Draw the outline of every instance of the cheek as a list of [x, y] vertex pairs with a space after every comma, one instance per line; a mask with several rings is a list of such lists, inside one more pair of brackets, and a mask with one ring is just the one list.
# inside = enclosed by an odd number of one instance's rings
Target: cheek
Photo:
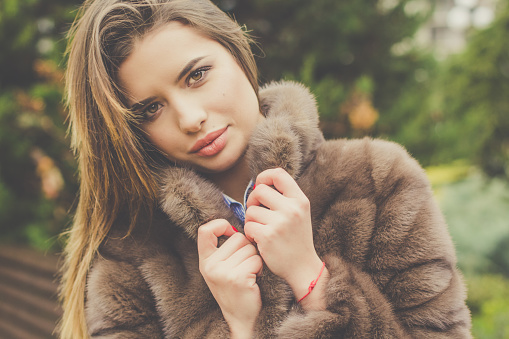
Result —
[[259, 113], [259, 106], [258, 99], [255, 92], [247, 78], [240, 69], [235, 76], [235, 81], [232, 81], [230, 91], [227, 95], [231, 104], [235, 109], [236, 114], [238, 114], [243, 123], [254, 123], [257, 121]]
[[219, 81], [216, 90], [216, 97], [221, 99], [224, 103], [231, 107], [241, 107], [245, 110], [258, 105], [258, 101], [255, 93], [247, 77], [244, 73], [241, 68], [236, 62], [232, 60], [231, 63], [223, 68], [223, 75], [221, 81]]
[[169, 155], [177, 152], [179, 147], [178, 138], [171, 137], [176, 133], [172, 133], [169, 128], [163, 128], [162, 124], [157, 124], [157, 125], [146, 127], [142, 129], [147, 133], [147, 138], [155, 147]]

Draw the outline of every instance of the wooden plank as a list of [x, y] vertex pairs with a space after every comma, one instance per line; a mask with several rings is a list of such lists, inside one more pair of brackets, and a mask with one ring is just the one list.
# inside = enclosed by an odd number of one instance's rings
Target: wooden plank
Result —
[[55, 278], [58, 265], [58, 257], [53, 254], [46, 254], [28, 248], [1, 244], [0, 249], [0, 339], [33, 339], [56, 338], [53, 332], [57, 321], [62, 314], [57, 299], [58, 283]]
[[2, 319], [2, 323], [10, 322], [27, 331], [36, 335], [38, 334], [47, 336], [51, 336], [51, 333], [54, 331], [56, 324], [55, 322], [49, 322], [33, 316], [31, 313], [25, 310], [19, 309], [12, 305], [4, 303], [0, 303], [0, 314]]
[[0, 264], [0, 280], [4, 282], [5, 285], [12, 284], [26, 290], [32, 290], [37, 294], [50, 296], [56, 294], [58, 290], [58, 285], [55, 279], [42, 276], [42, 277], [35, 274], [28, 269], [23, 267], [16, 268], [3, 265]]
[[52, 321], [55, 322], [62, 313], [57, 301], [56, 296], [50, 299], [32, 295], [23, 290], [17, 289], [11, 286], [0, 285], [0, 301], [1, 299], [3, 304], [4, 302], [32, 312], [33, 314], [43, 318], [46, 318]]
[[59, 256], [55, 254], [51, 253], [45, 253], [26, 247], [3, 244], [0, 247], [0, 257], [7, 258], [25, 265], [30, 266], [49, 273], [50, 275], [54, 275], [57, 270], [58, 266]]
[[25, 329], [14, 324], [10, 322], [4, 321], [0, 318], [0, 338], [5, 339], [38, 339], [51, 338], [51, 336], [46, 336], [42, 334], [35, 334], [30, 332]]

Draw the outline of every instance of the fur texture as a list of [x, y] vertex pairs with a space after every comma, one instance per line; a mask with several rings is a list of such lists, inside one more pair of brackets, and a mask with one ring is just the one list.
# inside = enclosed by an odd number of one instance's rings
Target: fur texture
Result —
[[[470, 338], [470, 314], [465, 305], [465, 289], [456, 265], [454, 249], [443, 218], [435, 203], [424, 172], [402, 147], [385, 141], [367, 139], [325, 141], [318, 127], [318, 116], [314, 99], [306, 88], [296, 83], [273, 83], [260, 91], [261, 106], [266, 118], [253, 133], [247, 153], [253, 177], [267, 168], [282, 167], [294, 177], [311, 202], [315, 246], [320, 257], [326, 262], [330, 275], [326, 290], [327, 309], [323, 311], [304, 312], [296, 302], [289, 286], [265, 267], [258, 283], [261, 289], [263, 306], [256, 328], [256, 338]], [[228, 329], [220, 310], [199, 272], [196, 244], [197, 227], [214, 218], [225, 218], [242, 231], [242, 227], [224, 203], [219, 189], [189, 168], [169, 168], [162, 176], [161, 211], [156, 214], [151, 225], [141, 225], [129, 238], [114, 230], [102, 246], [90, 272], [87, 287], [87, 316], [91, 337], [126, 338], [227, 338]]]

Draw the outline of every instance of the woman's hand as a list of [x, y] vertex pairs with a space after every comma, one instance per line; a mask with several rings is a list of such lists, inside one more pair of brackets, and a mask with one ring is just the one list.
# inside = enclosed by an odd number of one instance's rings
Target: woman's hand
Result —
[[[287, 281], [292, 288], [297, 299], [301, 298], [307, 293], [310, 282], [317, 278], [322, 266], [322, 261], [318, 256], [314, 247], [311, 221], [310, 204], [308, 199], [292, 177], [284, 170], [280, 168], [266, 170], [258, 175], [255, 188], [250, 195], [247, 202], [246, 221], [244, 229], [246, 235], [249, 240], [256, 242], [260, 254], [270, 270]], [[318, 302], [315, 308], [322, 308], [324, 302]]]
[[[225, 219], [215, 219], [201, 226], [198, 230], [198, 242], [199, 264], [200, 271], [213, 295], [220, 307], [224, 317], [230, 328], [232, 338], [251, 337], [256, 319], [261, 309], [261, 300], [260, 291], [255, 278], [262, 268], [262, 260], [254, 246], [246, 238], [243, 234], [237, 233]], [[218, 249], [218, 237], [225, 235], [229, 237]]]

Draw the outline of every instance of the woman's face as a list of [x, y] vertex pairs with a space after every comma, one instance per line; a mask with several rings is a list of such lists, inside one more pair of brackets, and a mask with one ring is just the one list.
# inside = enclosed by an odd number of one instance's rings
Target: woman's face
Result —
[[248, 140], [257, 123], [263, 118], [259, 110], [258, 99], [248, 79], [239, 65], [233, 57], [221, 44], [202, 35], [192, 28], [177, 22], [172, 22], [162, 28], [148, 34], [135, 44], [132, 54], [121, 65], [119, 71], [120, 84], [128, 92], [128, 105], [143, 118], [142, 128], [150, 141], [170, 159], [180, 163], [190, 164], [199, 171], [217, 173], [231, 168], [244, 154]]

